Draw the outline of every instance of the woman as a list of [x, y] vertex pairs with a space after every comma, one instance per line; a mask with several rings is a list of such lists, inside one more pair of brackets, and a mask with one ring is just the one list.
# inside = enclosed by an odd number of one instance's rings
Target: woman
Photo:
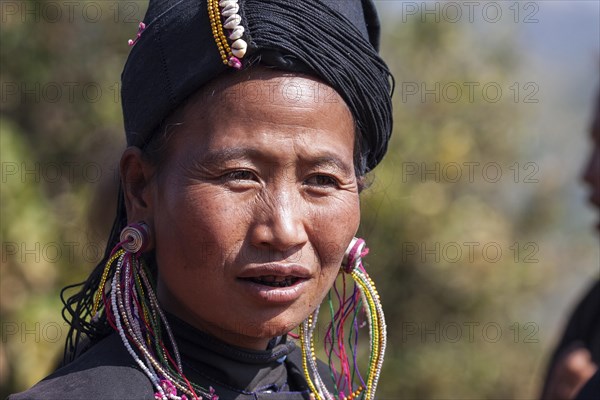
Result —
[[[581, 299], [569, 317], [562, 336], [551, 357], [542, 390], [541, 400], [579, 400], [596, 399], [600, 393], [600, 371], [598, 367], [600, 363], [600, 281], [596, 280]], [[592, 142], [592, 150], [585, 167], [582, 178], [590, 190], [590, 202], [595, 208], [600, 209], [600, 93], [596, 105], [590, 131]], [[600, 231], [600, 221], [595, 227]]]
[[[65, 313], [71, 320], [71, 334], [65, 350], [65, 365], [33, 388], [10, 398], [113, 399], [190, 399], [194, 398], [251, 399], [374, 398], [385, 347], [385, 323], [377, 294], [360, 261], [367, 251], [362, 240], [353, 239], [359, 224], [359, 196], [365, 174], [381, 162], [391, 133], [391, 76], [377, 53], [379, 29], [375, 10], [371, 1], [305, 0], [183, 0], [175, 1], [151, 1], [122, 74], [122, 100], [128, 146], [120, 162], [122, 192], [106, 255], [77, 293], [65, 301]], [[315, 361], [313, 338], [319, 306], [338, 277], [356, 282], [354, 289], [345, 289], [331, 300], [332, 322], [325, 333], [330, 366]], [[356, 352], [359, 310], [365, 309], [372, 344], [366, 375], [357, 369]], [[299, 348], [287, 335], [298, 327]]]

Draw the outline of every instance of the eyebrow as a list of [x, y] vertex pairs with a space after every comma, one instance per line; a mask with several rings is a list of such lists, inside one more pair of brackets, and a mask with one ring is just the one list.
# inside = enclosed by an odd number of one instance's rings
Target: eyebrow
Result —
[[354, 173], [353, 168], [346, 163], [341, 160], [340, 158], [335, 155], [327, 153], [328, 154], [320, 156], [315, 159], [311, 160], [311, 164], [318, 166], [327, 167], [334, 167], [337, 169], [342, 171], [345, 175], [349, 175]]
[[220, 164], [231, 161], [238, 160], [256, 158], [266, 158], [255, 149], [242, 147], [229, 147], [210, 151], [204, 154], [195, 161], [197, 162], [206, 165]]
[[[211, 151], [204, 154], [199, 158], [194, 161], [202, 165], [219, 165], [228, 162], [239, 160], [257, 160], [265, 162], [272, 162], [273, 160], [269, 155], [257, 149], [250, 147], [230, 147]], [[354, 169], [350, 165], [342, 160], [334, 153], [326, 151], [314, 156], [300, 156], [301, 163], [308, 164], [312, 166], [325, 167], [332, 167], [347, 175], [354, 174]]]

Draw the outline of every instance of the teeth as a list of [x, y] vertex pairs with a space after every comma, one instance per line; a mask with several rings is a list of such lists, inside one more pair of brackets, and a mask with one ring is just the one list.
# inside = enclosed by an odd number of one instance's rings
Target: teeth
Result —
[[293, 277], [289, 277], [275, 276], [271, 275], [269, 276], [263, 276], [255, 278], [250, 278], [253, 282], [273, 287], [285, 287], [293, 285], [296, 281], [298, 279]]
[[271, 282], [279, 283], [283, 282], [288, 278], [281, 276], [275, 276], [272, 275], [268, 276], [262, 276], [258, 278], [260, 280], [266, 282], [273, 283]]

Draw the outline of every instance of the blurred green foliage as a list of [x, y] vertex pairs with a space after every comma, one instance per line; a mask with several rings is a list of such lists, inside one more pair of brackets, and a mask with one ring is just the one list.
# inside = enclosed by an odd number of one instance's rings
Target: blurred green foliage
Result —
[[[518, 223], [545, 194], [527, 190], [522, 177], [514, 175], [525, 163], [518, 137], [525, 111], [505, 92], [519, 55], [505, 45], [511, 37], [489, 38], [484, 45], [470, 26], [445, 23], [412, 21], [400, 27], [387, 20], [384, 55], [398, 79], [395, 101], [395, 134], [386, 160], [376, 172], [373, 186], [365, 196], [363, 230], [374, 248], [370, 261], [385, 302], [392, 345], [388, 356], [391, 361], [383, 377], [382, 398], [505, 398], [530, 397], [536, 362], [542, 350], [534, 316], [525, 310], [517, 313], [543, 278], [538, 264], [527, 264], [523, 254], [516, 256], [517, 248], [530, 243], [532, 259], [540, 260], [539, 244], [532, 240], [532, 232], [542, 229], [549, 218], [549, 209], [537, 210], [538, 216], [522, 230]], [[502, 87], [505, 91], [496, 103], [496, 95], [483, 93], [484, 85]], [[510, 199], [518, 189], [519, 204], [511, 206]], [[473, 82], [472, 98], [464, 82]]]
[[[559, 266], [574, 257], [593, 258], [593, 251], [575, 234], [569, 240], [550, 232], [567, 217], [560, 213], [560, 199], [552, 198], [563, 186], [547, 176], [533, 160], [524, 130], [535, 108], [514, 101], [513, 76], [520, 60], [514, 32], [483, 38], [475, 25], [413, 20], [401, 23], [393, 13], [385, 15], [382, 53], [396, 77], [395, 130], [386, 160], [374, 173], [371, 186], [363, 195], [361, 232], [372, 251], [366, 261], [381, 294], [388, 321], [389, 349], [379, 392], [380, 398], [530, 398], [536, 395], [545, 357], [554, 336], [540, 318], [543, 288], [559, 276]], [[61, 19], [43, 14], [45, 1], [18, 1], [16, 14], [4, 6], [0, 31], [3, 96], [0, 106], [2, 175], [1, 192], [1, 242], [0, 317], [2, 321], [2, 340], [0, 344], [0, 396], [29, 387], [50, 372], [61, 352], [66, 329], [60, 315], [59, 288], [83, 279], [100, 258], [115, 208], [116, 163], [124, 144], [118, 91], [120, 71], [128, 53], [127, 40], [135, 35], [146, 2], [77, 1], [71, 19], [63, 7]], [[486, 98], [482, 91], [484, 84], [497, 83], [504, 91], [498, 102], [492, 102], [494, 85]], [[437, 81], [439, 101], [422, 90], [434, 90]], [[477, 83], [471, 100], [465, 82]], [[520, 85], [519, 100], [532, 91]], [[454, 98], [457, 85], [464, 92], [455, 103]], [[23, 6], [34, 12], [24, 15]]]

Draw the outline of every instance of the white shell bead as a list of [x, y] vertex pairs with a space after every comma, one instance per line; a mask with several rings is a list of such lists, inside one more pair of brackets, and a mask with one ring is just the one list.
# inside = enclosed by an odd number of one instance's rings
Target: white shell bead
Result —
[[234, 28], [228, 37], [229, 39], [233, 41], [241, 38], [243, 35], [245, 31], [245, 29], [242, 25], [238, 25], [238, 26]]
[[231, 44], [231, 49], [232, 53], [235, 57], [242, 58], [243, 58], [246, 53], [247, 49], [247, 43], [242, 39], [238, 39]]
[[233, 4], [229, 4], [223, 8], [222, 13], [221, 11], [222, 16], [227, 17], [231, 16], [235, 14], [239, 11], [239, 5], [234, 3]]
[[241, 21], [241, 17], [237, 14], [233, 14], [227, 18], [223, 26], [226, 29], [233, 29], [239, 25], [240, 25]]
[[238, 0], [222, 0], [219, 2], [219, 6], [224, 7], [225, 7], [232, 4], [237, 4], [238, 2]]

